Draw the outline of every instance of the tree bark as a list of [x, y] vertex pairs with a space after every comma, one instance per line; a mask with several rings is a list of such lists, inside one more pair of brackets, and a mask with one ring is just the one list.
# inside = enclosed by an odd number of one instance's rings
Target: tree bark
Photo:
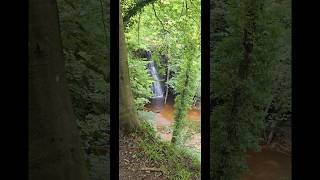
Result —
[[119, 11], [119, 32], [120, 30], [119, 39], [119, 71], [119, 115], [120, 129], [129, 132], [136, 127], [138, 127], [139, 123], [135, 106], [132, 92], [129, 79], [128, 60], [128, 52], [125, 40], [123, 21], [121, 13], [121, 7], [119, 6], [120, 10]]
[[38, 0], [29, 0], [29, 41], [28, 45], [29, 57], [29, 179], [36, 180], [87, 180], [89, 179], [83, 156], [83, 152], [80, 147], [80, 138], [75, 118], [73, 112], [64, 69], [64, 61], [62, 51], [62, 45], [60, 37], [57, 5], [55, 0], [48, 1]]

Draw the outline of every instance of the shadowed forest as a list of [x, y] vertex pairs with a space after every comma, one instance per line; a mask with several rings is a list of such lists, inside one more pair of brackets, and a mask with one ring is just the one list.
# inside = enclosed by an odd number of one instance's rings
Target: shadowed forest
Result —
[[211, 85], [211, 108], [212, 112], [211, 119], [210, 143], [211, 161], [211, 178], [225, 180], [243, 179], [248, 180], [278, 180], [291, 179], [291, 0], [242, 0], [238, 1], [230, 0], [211, 0], [211, 51]]
[[80, 180], [103, 180], [110, 179], [109, 141], [110, 129], [110, 106], [109, 95], [110, 89], [109, 85], [110, 79], [109, 71], [110, 55], [110, 5], [109, 0], [105, 1], [65, 0], [49, 1], [29, 0], [29, 7], [29, 178], [33, 180], [57, 180], [61, 179]]
[[81, 146], [84, 151], [84, 155], [91, 180], [99, 180], [108, 179], [110, 162], [109, 157], [110, 115], [110, 73], [110, 64], [110, 13], [109, 0], [97, 0], [93, 1], [77, 0], [57, 0], [59, 14], [60, 30], [65, 60], [66, 77], [68, 81], [68, 85], [74, 112], [79, 130], [80, 130]]

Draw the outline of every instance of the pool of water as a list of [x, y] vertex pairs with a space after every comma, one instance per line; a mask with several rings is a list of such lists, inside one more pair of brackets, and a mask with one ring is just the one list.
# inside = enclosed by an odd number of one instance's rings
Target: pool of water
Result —
[[[163, 108], [159, 113], [162, 117], [169, 121], [174, 121], [174, 113], [175, 109], [174, 109], [173, 105], [169, 104], [165, 104]], [[194, 108], [193, 108], [188, 111], [186, 119], [193, 121], [200, 121], [201, 119], [201, 111]]]

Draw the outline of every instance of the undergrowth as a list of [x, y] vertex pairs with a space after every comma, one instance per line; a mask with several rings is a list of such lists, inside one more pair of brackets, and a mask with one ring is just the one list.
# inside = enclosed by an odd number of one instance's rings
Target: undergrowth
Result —
[[201, 133], [201, 121], [196, 121], [188, 120], [186, 121], [185, 122], [185, 127], [196, 133]]
[[192, 152], [191, 150], [181, 146], [176, 146], [170, 143], [161, 141], [159, 137], [156, 136], [156, 132], [153, 126], [147, 120], [143, 120], [141, 124], [140, 128], [136, 129], [135, 133], [141, 138], [138, 142], [138, 145], [142, 150], [140, 155], [146, 157], [155, 164], [159, 165], [161, 169], [165, 176], [169, 179], [177, 180], [194, 179], [200, 179], [200, 172], [201, 164], [200, 159], [197, 154]]

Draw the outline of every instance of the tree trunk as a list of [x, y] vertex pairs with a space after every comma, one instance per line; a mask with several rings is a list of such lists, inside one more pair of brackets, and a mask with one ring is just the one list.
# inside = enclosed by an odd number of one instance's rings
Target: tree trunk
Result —
[[129, 131], [138, 126], [139, 123], [135, 106], [132, 92], [129, 79], [128, 60], [128, 52], [125, 40], [124, 29], [122, 17], [121, 12], [121, 7], [119, 6], [120, 10], [119, 11], [119, 34], [119, 69], [119, 115], [120, 129], [121, 129], [128, 132]]
[[167, 71], [166, 84], [166, 88], [165, 101], [165, 105], [167, 102], [168, 93], [169, 87], [168, 83], [169, 81], [170, 71], [168, 61], [167, 64]]
[[[244, 134], [241, 134], [243, 130], [239, 132], [239, 127], [242, 122], [238, 119], [241, 117], [242, 108], [246, 105], [244, 105], [244, 101], [248, 98], [246, 93], [247, 89], [248, 80], [252, 66], [253, 62], [253, 51], [255, 38], [254, 33], [255, 35], [256, 14], [258, 13], [257, 7], [251, 3], [255, 0], [245, 1], [245, 7], [246, 15], [243, 34], [243, 41], [242, 39], [243, 47], [243, 58], [240, 62], [238, 72], [238, 79], [240, 82], [236, 88], [232, 91], [231, 107], [229, 117], [226, 121], [227, 122], [225, 126], [227, 135], [225, 141], [232, 146], [232, 150], [227, 150], [223, 149], [220, 156], [224, 156], [224, 158], [229, 160], [221, 162], [222, 163], [218, 165], [219, 169], [219, 174], [220, 178], [230, 177], [229, 172], [225, 169], [232, 169], [236, 165], [229, 163], [240, 154], [244, 155], [245, 151], [241, 149], [242, 142], [241, 137]], [[241, 129], [249, 127], [241, 127]], [[246, 131], [250, 131], [250, 129], [246, 129]]]
[[[182, 92], [179, 96], [181, 96], [180, 99], [179, 104], [176, 109], [176, 112], [174, 120], [175, 120], [174, 125], [173, 135], [172, 136], [171, 143], [176, 144], [180, 137], [181, 137], [181, 133], [183, 128], [185, 124], [185, 118], [187, 114], [187, 111], [184, 109], [188, 109], [187, 108], [185, 101], [188, 95], [187, 94], [187, 88], [188, 88], [190, 84], [189, 75], [192, 62], [188, 62], [188, 66], [186, 72], [184, 82], [184, 87], [185, 87]], [[191, 61], [190, 59], [189, 61]]]
[[87, 180], [89, 179], [82, 152], [80, 145], [80, 138], [75, 118], [73, 112], [66, 79], [65, 78], [64, 63], [62, 51], [62, 45], [59, 32], [58, 13], [56, 1], [29, 0], [29, 41], [28, 45], [29, 57], [29, 179], [36, 180]]
[[[240, 84], [233, 92], [233, 97], [232, 101], [233, 101], [230, 114], [231, 114], [231, 124], [237, 124], [238, 119], [237, 121], [238, 114], [240, 111], [240, 107], [243, 107], [241, 98], [245, 99], [244, 95], [245, 89], [245, 85], [249, 75], [251, 66], [253, 62], [253, 48], [254, 44], [255, 36], [254, 37], [255, 32], [257, 8], [254, 3], [251, 3], [247, 2], [246, 16], [243, 37], [243, 58], [239, 66], [238, 73]], [[238, 137], [236, 130], [236, 128], [230, 128], [231, 133], [229, 133], [229, 137], [233, 135], [236, 140]]]

